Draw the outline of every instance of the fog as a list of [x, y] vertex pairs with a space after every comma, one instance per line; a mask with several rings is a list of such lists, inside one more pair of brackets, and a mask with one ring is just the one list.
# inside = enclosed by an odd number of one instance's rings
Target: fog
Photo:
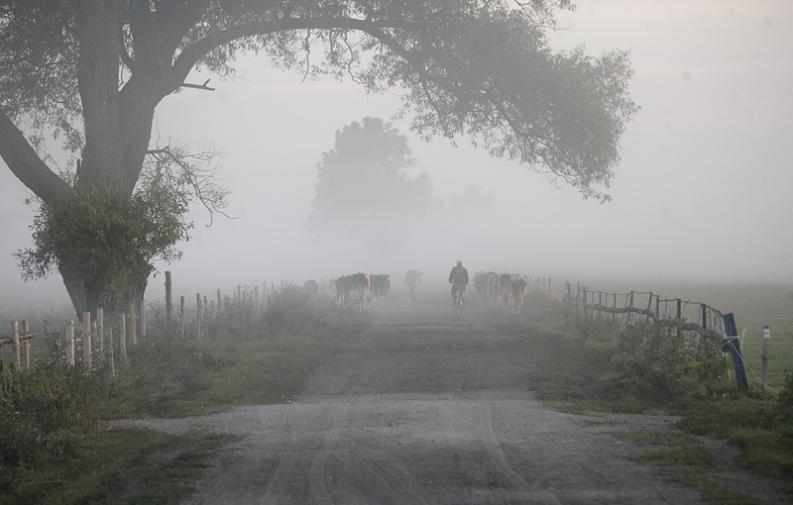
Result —
[[[550, 36], [556, 48], [571, 48], [584, 43], [591, 54], [617, 48], [628, 50], [636, 73], [631, 84], [633, 99], [641, 108], [625, 133], [608, 204], [583, 199], [576, 190], [516, 163], [497, 159], [459, 139], [456, 148], [443, 138], [426, 142], [409, 132], [409, 121], [392, 119], [400, 104], [398, 93], [371, 96], [350, 82], [328, 80], [302, 82], [300, 75], [273, 69], [265, 58], [247, 55], [238, 62], [238, 76], [228, 81], [213, 79], [214, 93], [187, 89], [166, 99], [158, 109], [154, 135], [196, 148], [212, 145], [225, 153], [218, 163], [218, 177], [231, 193], [230, 219], [218, 217], [210, 228], [206, 211], [194, 209], [195, 228], [179, 262], [157, 268], [173, 270], [178, 294], [269, 281], [330, 277], [353, 271], [385, 272], [400, 279], [407, 269], [419, 269], [441, 282], [456, 259], [462, 259], [470, 270], [505, 270], [572, 280], [579, 278], [670, 279], [782, 283], [793, 281], [793, 238], [791, 231], [793, 170], [790, 142], [793, 125], [793, 4], [785, 0], [746, 2], [717, 0], [683, 1], [589, 1], [561, 17], [560, 29]], [[333, 148], [335, 131], [366, 116], [384, 118], [406, 135], [416, 164], [408, 169], [409, 178], [426, 173], [440, 205], [386, 248], [342, 236], [337, 241], [317, 239], [307, 227], [322, 153]], [[33, 213], [23, 202], [31, 195], [0, 161], [0, 212], [4, 237], [0, 246], [0, 302], [4, 307], [39, 300], [66, 304], [66, 292], [56, 274], [44, 281], [24, 284], [12, 252], [31, 243], [28, 229]], [[491, 197], [492, 208], [474, 206], [482, 212], [464, 212], [468, 188]], [[159, 296], [160, 279], [154, 279], [152, 296]]]

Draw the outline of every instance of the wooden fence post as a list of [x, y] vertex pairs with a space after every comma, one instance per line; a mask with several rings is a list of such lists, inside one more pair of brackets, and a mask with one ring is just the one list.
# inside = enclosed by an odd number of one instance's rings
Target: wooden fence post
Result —
[[616, 320], [617, 299], [618, 295], [615, 292], [613, 295], [613, 302], [612, 307], [613, 311], [611, 315], [612, 315], [612, 321]]
[[66, 354], [67, 362], [68, 366], [72, 367], [75, 366], [76, 358], [76, 343], [75, 328], [76, 324], [74, 320], [69, 320], [67, 327], [67, 349]]
[[724, 341], [732, 357], [735, 372], [735, 376], [738, 387], [745, 390], [748, 389], [748, 381], [744, 362], [741, 351], [737, 333], [737, 329], [733, 313], [729, 313], [722, 316], [724, 322], [726, 337]]
[[24, 319], [22, 322], [22, 331], [24, 343], [25, 355], [25, 367], [30, 370], [31, 366], [31, 335], [29, 321]]
[[130, 315], [129, 313], [130, 321], [130, 333], [132, 344], [133, 346], [137, 346], [137, 310], [136, 305], [133, 300], [130, 304]]
[[763, 327], [762, 336], [763, 341], [762, 346], [761, 371], [760, 370], [761, 383], [764, 390], [768, 389], [767, 379], [768, 363], [768, 355], [770, 335], [770, 329], [767, 325]]
[[[648, 298], [648, 302], [647, 309], [648, 313], [651, 312], [652, 308], [652, 304], [654, 296], [654, 295], [651, 291]], [[652, 317], [648, 314], [646, 320], [648, 323], [652, 321]]]
[[202, 337], [202, 323], [201, 319], [202, 319], [201, 295], [197, 293], [196, 298], [196, 322], [195, 320], [196, 328], [196, 332], [197, 340], [201, 343]]
[[92, 352], [91, 323], [91, 313], [86, 311], [83, 315], [83, 365], [88, 369], [92, 369]]
[[128, 363], [128, 358], [126, 340], [127, 329], [126, 320], [127, 317], [125, 313], [120, 314], [120, 328], [119, 343], [121, 358], [124, 363]]
[[104, 332], [104, 313], [103, 308], [98, 308], [96, 315], [96, 335], [98, 350], [98, 360], [100, 365], [103, 365], [105, 361], [105, 357], [104, 353], [105, 349], [104, 341], [105, 337]]
[[707, 305], [703, 304], [700, 304], [701, 312], [701, 324], [702, 328], [707, 330], [709, 328], [707, 318], [708, 320], [707, 313]]
[[185, 296], [180, 296], [179, 318], [180, 324], [180, 338], [184, 339], [185, 335]]
[[140, 335], [141, 341], [145, 339], [147, 335], [147, 322], [145, 306], [145, 301], [142, 296], [138, 315], [140, 328]]
[[[635, 293], [634, 291], [630, 291], [629, 298], [629, 309], [632, 309], [634, 306], [634, 297]], [[627, 322], [630, 324], [632, 320], [632, 312], [629, 310], [627, 313]]]
[[110, 369], [111, 376], [115, 377], [116, 373], [115, 372], [114, 347], [113, 329], [112, 326], [108, 330], [108, 361]]
[[172, 303], [172, 275], [171, 271], [165, 271], [165, 305], [166, 319], [167, 327], [170, 328], [172, 320], [172, 312], [173, 308]]
[[682, 321], [682, 301], [679, 297], [675, 300], [676, 304], [676, 320], [678, 324], [676, 331], [677, 338], [680, 338], [682, 335], [682, 331], [679, 325]]
[[19, 321], [12, 321], [11, 325], [12, 327], [12, 336], [14, 344], [14, 348], [15, 364], [17, 369], [20, 370], [22, 369], [21, 346], [19, 330]]

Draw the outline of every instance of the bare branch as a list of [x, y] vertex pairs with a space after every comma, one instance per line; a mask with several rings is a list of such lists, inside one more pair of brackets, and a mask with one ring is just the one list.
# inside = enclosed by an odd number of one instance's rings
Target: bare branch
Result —
[[214, 91], [217, 89], [215, 88], [207, 86], [211, 79], [207, 79], [203, 84], [181, 83], [180, 88], [188, 88], [209, 91]]

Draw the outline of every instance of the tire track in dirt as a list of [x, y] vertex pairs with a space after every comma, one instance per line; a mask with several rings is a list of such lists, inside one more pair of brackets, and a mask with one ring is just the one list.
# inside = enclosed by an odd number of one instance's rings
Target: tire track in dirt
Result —
[[528, 364], [523, 337], [497, 331], [485, 323], [488, 319], [471, 311], [454, 318], [443, 302], [392, 310], [377, 309], [376, 324], [315, 369], [306, 382], [305, 392], [294, 404], [254, 406], [203, 417], [172, 420], [151, 420], [131, 424], [178, 432], [197, 428], [241, 435], [243, 439], [222, 452], [199, 484], [190, 504], [279, 505], [299, 504], [334, 505], [601, 504], [692, 505], [701, 503], [695, 493], [665, 484], [648, 468], [627, 461], [624, 445], [577, 422], [575, 416], [550, 411], [532, 398], [528, 388]]

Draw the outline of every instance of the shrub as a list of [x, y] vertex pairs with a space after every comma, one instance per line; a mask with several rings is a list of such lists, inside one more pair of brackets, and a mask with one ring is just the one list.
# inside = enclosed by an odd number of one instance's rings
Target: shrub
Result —
[[727, 367], [719, 344], [708, 339], [702, 338], [696, 340], [685, 334], [678, 337], [674, 331], [669, 334], [655, 325], [642, 323], [629, 326], [618, 335], [618, 352], [612, 359], [611, 364], [613, 375], [608, 382], [610, 387], [622, 393], [627, 393], [643, 399], [664, 402], [686, 394], [704, 395], [714, 390], [716, 386], [722, 383], [726, 375]]
[[88, 429], [91, 424], [90, 399], [100, 392], [101, 382], [93, 377], [82, 373], [79, 369], [70, 369], [58, 364], [44, 362], [30, 370], [20, 370], [0, 362], [0, 493], [13, 487], [16, 474], [46, 458], [61, 458], [73, 456], [77, 450], [76, 439], [78, 433]]
[[273, 333], [281, 333], [287, 331], [293, 332], [312, 327], [318, 326], [323, 316], [323, 312], [315, 301], [301, 288], [293, 284], [284, 284], [273, 291], [268, 298], [264, 312], [264, 320], [269, 331]]
[[783, 387], [776, 400], [775, 407], [776, 412], [781, 421], [784, 422], [793, 423], [793, 370], [791, 370], [786, 373]]

